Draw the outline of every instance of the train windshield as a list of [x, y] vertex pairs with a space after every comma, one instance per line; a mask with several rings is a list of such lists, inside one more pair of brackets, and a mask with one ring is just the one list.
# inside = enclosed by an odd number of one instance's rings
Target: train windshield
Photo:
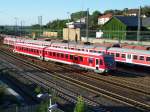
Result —
[[113, 56], [105, 56], [104, 59], [105, 63], [110, 65], [111, 63], [111, 65], [115, 63], [114, 58]]

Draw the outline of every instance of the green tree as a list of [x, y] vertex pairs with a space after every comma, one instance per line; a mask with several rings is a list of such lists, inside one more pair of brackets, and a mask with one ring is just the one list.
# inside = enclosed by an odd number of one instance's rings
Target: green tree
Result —
[[55, 30], [62, 29], [65, 27], [66, 27], [66, 22], [67, 24], [68, 20], [62, 20], [56, 19], [58, 20], [50, 21], [48, 24], [47, 22], [47, 26], [46, 24], [47, 28]]
[[37, 86], [34, 91], [35, 91], [36, 94], [40, 94], [41, 92], [41, 88], [38, 86]]
[[123, 14], [123, 10], [118, 10], [116, 9], [114, 10], [111, 9], [109, 10], [104, 11], [104, 14], [106, 14], [110, 13], [114, 15], [122, 15]]
[[97, 29], [98, 27], [98, 18], [101, 14], [102, 15], [99, 11], [94, 11], [90, 17], [89, 18], [89, 27], [93, 29]]
[[4, 86], [0, 86], [0, 99], [3, 98], [3, 97], [5, 93], [6, 88]]
[[74, 21], [78, 20], [79, 19], [87, 16], [87, 11], [80, 11], [78, 12], [72, 13], [71, 16], [71, 20]]
[[77, 103], [75, 107], [74, 112], [85, 112], [86, 111], [85, 104], [82, 97], [80, 96], [79, 95]]
[[144, 6], [142, 9], [142, 14], [144, 14], [148, 17], [150, 17], [150, 6]]

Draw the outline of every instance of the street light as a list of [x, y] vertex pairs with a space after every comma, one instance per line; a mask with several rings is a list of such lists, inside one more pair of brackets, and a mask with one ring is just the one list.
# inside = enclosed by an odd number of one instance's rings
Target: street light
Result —
[[52, 105], [52, 101], [51, 100], [52, 96], [47, 93], [43, 94], [38, 94], [37, 97], [38, 98], [42, 99], [40, 100], [45, 100], [49, 99], [49, 104], [48, 111], [51, 112], [52, 112], [52, 110], [57, 108], [57, 104], [56, 103]]
[[68, 17], [68, 50], [69, 48], [69, 38], [70, 35], [69, 32], [70, 34], [69, 25], [70, 20], [69, 22], [70, 17], [70, 13], [68, 12], [67, 11]]
[[18, 18], [17, 17], [13, 18], [15, 19], [15, 26], [14, 24], [15, 35], [16, 37], [17, 31], [17, 26]]

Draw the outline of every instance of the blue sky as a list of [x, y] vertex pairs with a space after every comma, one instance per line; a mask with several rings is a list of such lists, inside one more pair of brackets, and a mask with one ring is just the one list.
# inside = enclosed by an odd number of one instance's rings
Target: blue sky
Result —
[[15, 23], [15, 19], [13, 18], [17, 17], [18, 23], [19, 25], [21, 20], [25, 22], [23, 24], [27, 25], [36, 24], [38, 21], [38, 16], [40, 16], [40, 14], [43, 18], [43, 24], [45, 24], [50, 20], [59, 19], [57, 18], [62, 19], [69, 17], [68, 16], [67, 12], [71, 12], [70, 13], [82, 10], [89, 8], [91, 13], [95, 10], [98, 10], [102, 12], [109, 9], [115, 9], [134, 8], [138, 8], [141, 4], [141, 6], [150, 5], [150, 0], [1, 0], [0, 5], [0, 25], [14, 25]]

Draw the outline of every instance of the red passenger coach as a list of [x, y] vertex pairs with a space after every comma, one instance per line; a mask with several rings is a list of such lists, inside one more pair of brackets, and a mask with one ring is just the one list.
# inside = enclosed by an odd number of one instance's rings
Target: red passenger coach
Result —
[[87, 69], [91, 69], [95, 71], [100, 73], [107, 72], [111, 70], [115, 70], [116, 69], [116, 65], [113, 56], [105, 55], [106, 54], [94, 53], [90, 53], [82, 51], [72, 50], [58, 48], [48, 47], [41, 46], [35, 45], [25, 44], [21, 43], [17, 43], [15, 46], [14, 52], [15, 52], [31, 56], [39, 58], [47, 61], [49, 60], [58, 62], [68, 64], [77, 66], [82, 67]]
[[106, 52], [109, 54], [114, 56], [116, 61], [121, 62], [133, 64], [138, 65], [146, 66], [150, 66], [150, 51], [142, 50], [129, 49], [123, 48], [111, 48]]
[[45, 47], [44, 46], [40, 46], [27, 44], [20, 43], [16, 43], [15, 45], [14, 52], [27, 55], [35, 57], [42, 59], [43, 57], [43, 50]]

